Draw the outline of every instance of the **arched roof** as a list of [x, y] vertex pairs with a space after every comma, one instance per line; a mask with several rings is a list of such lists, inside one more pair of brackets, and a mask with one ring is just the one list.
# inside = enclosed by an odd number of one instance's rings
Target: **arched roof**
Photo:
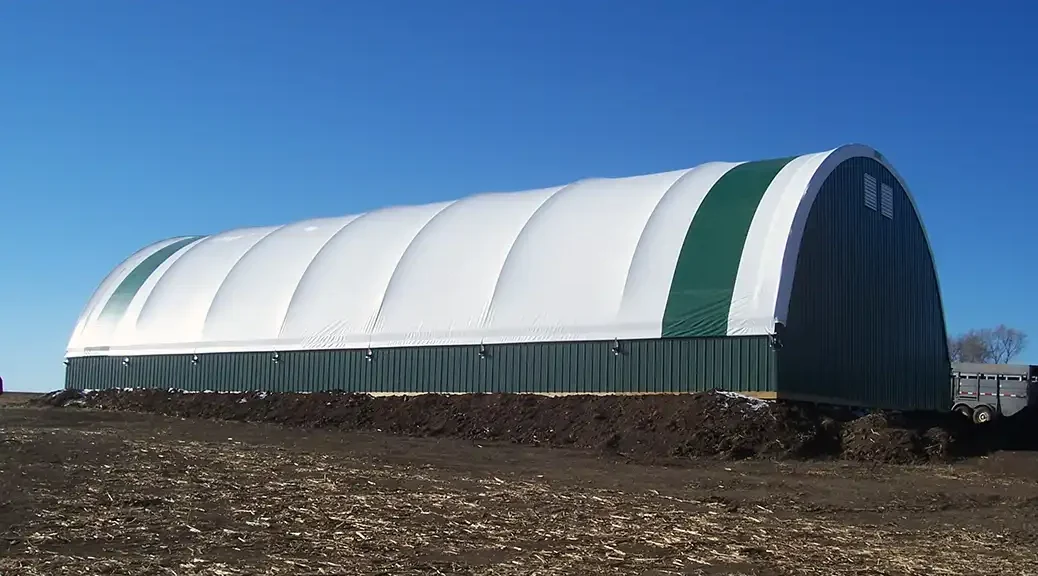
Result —
[[146, 354], [403, 346], [570, 340], [653, 338], [664, 336], [768, 334], [785, 316], [800, 240], [810, 207], [825, 177], [843, 160], [857, 156], [874, 157], [896, 173], [877, 152], [867, 146], [851, 145], [820, 153], [760, 162], [712, 162], [684, 170], [622, 178], [594, 178], [540, 190], [475, 195], [448, 202], [386, 208], [358, 215], [302, 221], [281, 226], [236, 229], [208, 236], [175, 238], [149, 245], [120, 264], [100, 285], [84, 309], [68, 345], [68, 355]]

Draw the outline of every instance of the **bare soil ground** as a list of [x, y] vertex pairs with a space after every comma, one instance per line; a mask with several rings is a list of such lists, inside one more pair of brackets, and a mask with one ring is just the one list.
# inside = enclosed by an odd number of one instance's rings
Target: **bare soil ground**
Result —
[[[583, 402], [490, 398], [380, 402], [346, 395], [264, 398], [112, 393], [59, 409], [6, 394], [0, 397], [0, 575], [59, 575], [578, 574], [726, 574], [765, 575], [1038, 574], [1038, 454], [990, 449], [975, 457], [976, 444], [953, 424], [909, 422], [881, 415], [835, 419], [713, 395], [663, 408], [649, 400]], [[478, 422], [460, 404], [491, 411], [498, 423]], [[731, 419], [729, 412], [742, 414], [743, 424], [710, 424]]]

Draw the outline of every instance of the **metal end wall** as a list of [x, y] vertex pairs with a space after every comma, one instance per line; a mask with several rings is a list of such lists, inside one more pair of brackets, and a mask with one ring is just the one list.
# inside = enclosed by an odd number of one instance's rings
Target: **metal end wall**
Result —
[[611, 341], [514, 344], [487, 346], [482, 356], [479, 346], [456, 346], [374, 349], [369, 360], [365, 350], [333, 350], [280, 352], [275, 362], [273, 353], [232, 353], [199, 355], [196, 362], [190, 355], [130, 357], [127, 362], [117, 357], [78, 357], [69, 359], [66, 374], [66, 389], [144, 388], [227, 391], [303, 391], [340, 390], [369, 393], [670, 393], [703, 391], [715, 388], [765, 394], [773, 394], [776, 369], [774, 353], [766, 337], [623, 340], [616, 355]]
[[944, 317], [934, 265], [920, 220], [899, 181], [878, 162], [870, 158], [854, 158], [841, 163], [823, 184], [809, 215], [797, 263], [779, 361], [779, 395], [873, 407], [907, 410], [945, 410], [950, 408], [949, 361]]

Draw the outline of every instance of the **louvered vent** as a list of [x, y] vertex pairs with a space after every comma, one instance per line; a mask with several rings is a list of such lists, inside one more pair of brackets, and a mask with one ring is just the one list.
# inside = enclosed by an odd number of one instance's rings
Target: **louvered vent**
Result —
[[865, 191], [864, 193], [865, 205], [872, 210], [877, 210], [877, 179], [871, 175], [867, 173], [864, 176], [864, 187]]
[[886, 184], [881, 184], [881, 214], [886, 217], [892, 219], [893, 217], [893, 191], [892, 187]]

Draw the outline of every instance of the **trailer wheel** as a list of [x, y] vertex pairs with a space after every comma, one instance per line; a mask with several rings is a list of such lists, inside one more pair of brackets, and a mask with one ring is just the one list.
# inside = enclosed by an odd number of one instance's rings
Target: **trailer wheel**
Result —
[[978, 406], [973, 412], [973, 421], [978, 424], [984, 424], [990, 422], [993, 417], [993, 412], [989, 406]]
[[959, 405], [953, 410], [958, 414], [964, 417], [969, 420], [973, 420], [973, 412], [971, 408], [967, 405]]

